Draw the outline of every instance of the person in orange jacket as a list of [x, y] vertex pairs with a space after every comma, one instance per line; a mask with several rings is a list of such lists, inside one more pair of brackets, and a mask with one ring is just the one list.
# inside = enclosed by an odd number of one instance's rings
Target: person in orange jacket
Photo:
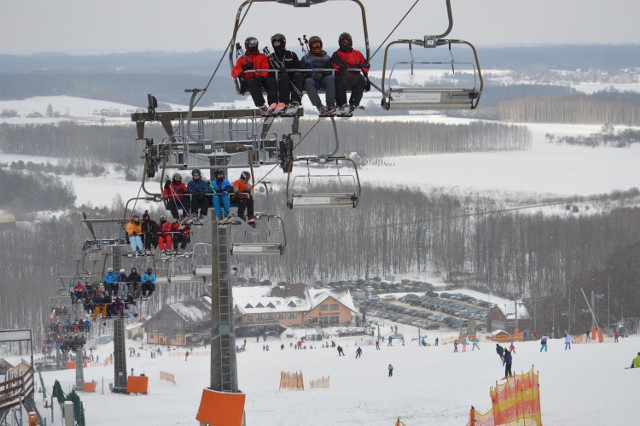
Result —
[[267, 91], [267, 99], [269, 104], [276, 104], [278, 100], [277, 91], [277, 84], [275, 78], [267, 71], [263, 71], [270, 69], [269, 57], [258, 50], [259, 45], [258, 40], [254, 37], [247, 37], [245, 41], [245, 54], [238, 58], [234, 67], [231, 72], [232, 78], [238, 78], [245, 82], [256, 107], [260, 108], [262, 114], [267, 114], [269, 109], [265, 102], [262, 92], [263, 89]]
[[243, 171], [238, 179], [233, 184], [234, 195], [231, 200], [231, 202], [238, 205], [238, 209], [237, 213], [239, 218], [243, 220], [247, 220], [247, 216], [245, 216], [245, 210], [247, 210], [248, 216], [248, 223], [251, 225], [255, 224], [254, 203], [254, 186], [250, 183], [251, 175], [249, 171]]
[[131, 249], [131, 256], [144, 255], [144, 248], [142, 242], [142, 227], [140, 221], [139, 215], [133, 215], [131, 219], [127, 224], [125, 228], [126, 233], [129, 240], [130, 245]]

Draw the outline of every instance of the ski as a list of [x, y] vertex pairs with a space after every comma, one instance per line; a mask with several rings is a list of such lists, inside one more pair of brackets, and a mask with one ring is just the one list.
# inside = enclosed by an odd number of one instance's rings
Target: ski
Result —
[[349, 105], [344, 105], [344, 106], [337, 110], [334, 115], [337, 117], [343, 117], [347, 118], [352, 117], [354, 112], [360, 110], [364, 110], [364, 107], [362, 106], [353, 107]]
[[283, 110], [280, 115], [284, 117], [295, 117], [300, 107], [300, 105], [296, 103], [292, 103]]

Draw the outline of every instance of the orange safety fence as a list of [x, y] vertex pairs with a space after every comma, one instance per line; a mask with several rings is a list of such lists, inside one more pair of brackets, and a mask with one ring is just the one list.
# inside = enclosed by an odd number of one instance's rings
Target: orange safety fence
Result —
[[529, 372], [511, 377], [501, 384], [497, 384], [495, 388], [489, 390], [493, 408], [486, 413], [478, 413], [473, 406], [470, 413], [468, 426], [511, 425], [517, 425], [524, 424], [532, 426], [542, 426], [538, 375], [533, 368]]
[[329, 388], [330, 386], [330, 376], [326, 376], [328, 377], [322, 377], [318, 379], [311, 379], [309, 385], [310, 389], [319, 388]]
[[304, 383], [303, 376], [302, 372], [281, 372], [281, 377], [279, 390], [304, 390]]
[[167, 381], [175, 385], [176, 383], [174, 374], [164, 371], [160, 371], [160, 379], [164, 381]]

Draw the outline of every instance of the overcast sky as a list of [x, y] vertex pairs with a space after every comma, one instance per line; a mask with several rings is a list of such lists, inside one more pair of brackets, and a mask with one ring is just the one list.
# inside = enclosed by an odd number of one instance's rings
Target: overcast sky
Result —
[[[178, 51], [185, 52], [225, 48], [230, 38], [237, 9], [242, 0], [190, 0], [186, 2], [166, 2], [155, 0], [61, 0], [22, 0], [5, 3], [0, 14], [0, 53], [31, 54], [40, 52], [97, 53], [153, 51]], [[640, 1], [636, 0], [503, 0], [452, 0], [454, 27], [449, 37], [468, 40], [478, 46], [561, 44], [617, 44], [640, 43]], [[255, 3], [237, 37], [242, 40], [249, 35], [256, 35], [263, 45], [274, 32], [282, 32], [288, 37], [290, 48], [299, 36], [317, 34], [324, 38], [326, 46], [335, 45], [338, 34], [343, 31], [353, 32], [355, 44], [362, 43], [363, 33], [359, 10], [352, 1], [331, 0], [306, 10], [273, 3]], [[426, 34], [440, 34], [447, 26], [445, 0], [421, 0], [410, 16], [392, 38], [419, 38]], [[415, 0], [363, 0], [367, 8], [367, 18], [372, 49], [376, 48]]]

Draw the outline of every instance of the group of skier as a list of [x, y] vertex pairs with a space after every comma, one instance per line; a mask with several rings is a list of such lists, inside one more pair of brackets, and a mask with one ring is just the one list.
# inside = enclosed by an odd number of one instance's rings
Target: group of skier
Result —
[[[287, 38], [279, 32], [271, 37], [272, 53], [265, 49], [260, 53], [258, 40], [254, 37], [247, 37], [245, 41], [245, 52], [240, 56], [231, 72], [231, 77], [239, 79], [250, 93], [254, 103], [263, 115], [270, 115], [276, 110], [287, 110], [291, 105], [296, 109], [300, 104], [304, 90], [321, 116], [333, 115], [339, 107], [344, 114], [350, 114], [359, 106], [365, 90], [369, 84], [368, 77], [369, 65], [361, 52], [353, 48], [353, 39], [349, 33], [343, 32], [338, 39], [339, 48], [330, 57], [323, 47], [323, 40], [318, 36], [312, 36], [302, 44], [304, 54], [301, 61], [296, 54], [286, 48]], [[326, 95], [326, 104], [322, 103], [318, 94], [318, 90], [324, 90]], [[351, 95], [347, 103], [347, 90], [351, 90]], [[263, 94], [263, 89], [267, 95], [266, 103]]]
[[186, 186], [182, 181], [182, 174], [174, 173], [171, 181], [166, 181], [163, 192], [163, 198], [167, 207], [175, 221], [183, 225], [194, 224], [201, 224], [203, 219], [207, 216], [208, 209], [213, 205], [219, 223], [228, 222], [232, 219], [230, 209], [232, 204], [237, 205], [238, 209], [238, 217], [251, 225], [255, 225], [254, 204], [254, 188], [251, 182], [251, 172], [243, 171], [238, 179], [232, 183], [226, 178], [224, 169], [216, 168], [213, 174], [214, 178], [210, 181], [203, 178], [200, 170], [195, 168], [192, 172], [192, 179]]

